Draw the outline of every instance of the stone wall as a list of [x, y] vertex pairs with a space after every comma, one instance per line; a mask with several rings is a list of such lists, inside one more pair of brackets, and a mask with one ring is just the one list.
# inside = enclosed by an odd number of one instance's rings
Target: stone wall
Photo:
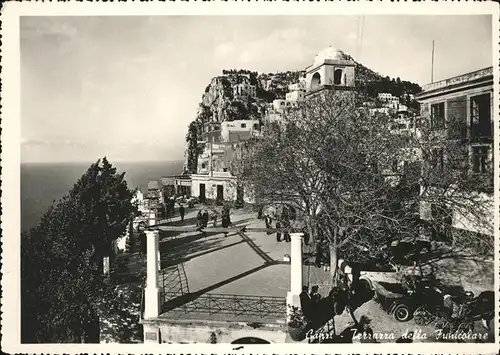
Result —
[[231, 343], [239, 339], [249, 337], [259, 338], [267, 341], [271, 343], [285, 343], [286, 330], [279, 327], [269, 327], [253, 328], [249, 326], [209, 324], [208, 325], [176, 324], [170, 324], [168, 325], [160, 325], [160, 333], [161, 343], [210, 343], [211, 336], [217, 343]]

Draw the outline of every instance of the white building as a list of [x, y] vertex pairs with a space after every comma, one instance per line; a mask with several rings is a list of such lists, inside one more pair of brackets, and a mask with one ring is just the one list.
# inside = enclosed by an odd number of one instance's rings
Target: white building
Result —
[[390, 114], [395, 110], [389, 107], [383, 107], [381, 108], [373, 108], [369, 109], [370, 114], [373, 115], [374, 115], [378, 113], [389, 115]]
[[[191, 191], [193, 196], [199, 197], [201, 201], [210, 200], [236, 200], [238, 195], [236, 179], [230, 172], [231, 164], [235, 156], [239, 144], [259, 135], [260, 133], [260, 122], [257, 120], [235, 120], [222, 122], [220, 124], [219, 138], [206, 143], [203, 151], [198, 158], [198, 169], [196, 174], [191, 175]], [[243, 198], [248, 202], [251, 202], [248, 192], [243, 194]]]
[[390, 101], [393, 97], [394, 96], [390, 93], [378, 93], [378, 99], [382, 101]]
[[312, 65], [306, 68], [306, 95], [313, 94], [324, 89], [328, 89], [355, 88], [355, 62], [352, 60], [340, 50], [337, 50], [331, 47], [328, 47], [317, 54]]
[[[416, 98], [420, 102], [422, 117], [427, 119], [427, 124], [436, 134], [445, 133], [451, 140], [461, 142], [464, 151], [463, 158], [463, 167], [461, 173], [474, 178], [477, 183], [474, 191], [466, 191], [462, 193], [479, 198], [482, 202], [477, 205], [477, 210], [472, 214], [470, 208], [461, 210], [457, 208], [449, 212], [448, 222], [450, 229], [446, 232], [454, 234], [457, 229], [486, 239], [494, 236], [494, 186], [493, 182], [494, 172], [493, 142], [494, 134], [493, 130], [494, 116], [494, 69], [490, 67], [425, 85], [422, 92], [418, 94]], [[420, 211], [422, 219], [429, 220], [440, 218], [439, 209], [443, 210], [443, 206], [437, 206], [430, 202], [422, 202]], [[434, 169], [442, 169], [447, 162], [445, 150], [440, 147], [435, 147], [432, 151], [432, 156], [428, 158], [428, 163], [432, 165]], [[481, 207], [488, 211], [482, 215], [480, 211]], [[447, 122], [457, 122], [458, 127]], [[477, 218], [481, 215], [481, 221]]]
[[260, 130], [260, 122], [257, 120], [236, 120], [232, 121], [221, 122], [221, 142], [237, 142], [250, 139], [251, 137], [259, 134]]

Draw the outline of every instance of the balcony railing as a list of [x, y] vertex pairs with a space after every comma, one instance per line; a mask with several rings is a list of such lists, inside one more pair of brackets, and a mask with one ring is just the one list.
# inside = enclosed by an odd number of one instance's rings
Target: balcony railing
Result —
[[224, 314], [235, 316], [251, 316], [264, 317], [281, 318], [285, 319], [286, 315], [286, 298], [267, 296], [235, 295], [227, 294], [214, 294], [208, 293], [197, 297], [193, 296], [191, 300], [189, 295], [184, 295], [188, 300], [181, 305], [175, 303], [175, 298], [179, 294], [168, 292], [162, 293], [163, 309], [166, 312], [174, 310], [181, 311], [185, 313]]

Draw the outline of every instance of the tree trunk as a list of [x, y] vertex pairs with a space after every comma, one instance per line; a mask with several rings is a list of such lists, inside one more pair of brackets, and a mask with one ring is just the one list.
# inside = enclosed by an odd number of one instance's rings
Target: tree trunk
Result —
[[336, 274], [337, 276], [338, 262], [338, 250], [336, 246], [336, 243], [329, 245], [330, 257], [330, 272], [331, 276], [332, 284], [333, 287], [337, 286], [337, 279]]
[[332, 284], [333, 288], [337, 286], [337, 279], [336, 274], [337, 276], [338, 262], [338, 257], [337, 236], [337, 231], [335, 227], [334, 226], [333, 233], [333, 241], [334, 242], [329, 245], [330, 253], [330, 269]]

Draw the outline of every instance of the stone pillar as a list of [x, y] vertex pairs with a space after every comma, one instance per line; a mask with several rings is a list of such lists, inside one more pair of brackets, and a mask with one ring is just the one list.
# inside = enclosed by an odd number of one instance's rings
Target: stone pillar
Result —
[[158, 245], [159, 233], [156, 229], [152, 231], [146, 231], [147, 257], [147, 274], [145, 294], [145, 304], [144, 319], [149, 319], [158, 317], [160, 305], [158, 281], [158, 262], [157, 258], [158, 252]]
[[[155, 225], [157, 222], [156, 214], [154, 210], [150, 210], [149, 212], [148, 225], [151, 226]], [[161, 257], [159, 247], [159, 245], [157, 245], [156, 248], [157, 252], [157, 256], [158, 270], [161, 270]], [[157, 244], [159, 244], [159, 238], [157, 238]]]
[[[290, 235], [291, 239], [290, 267], [291, 277], [291, 281], [290, 290], [287, 295], [287, 305], [291, 305], [300, 307], [300, 294], [302, 291], [303, 282], [302, 279], [302, 245], [303, 233], [293, 233]], [[287, 312], [289, 311], [287, 306]]]

